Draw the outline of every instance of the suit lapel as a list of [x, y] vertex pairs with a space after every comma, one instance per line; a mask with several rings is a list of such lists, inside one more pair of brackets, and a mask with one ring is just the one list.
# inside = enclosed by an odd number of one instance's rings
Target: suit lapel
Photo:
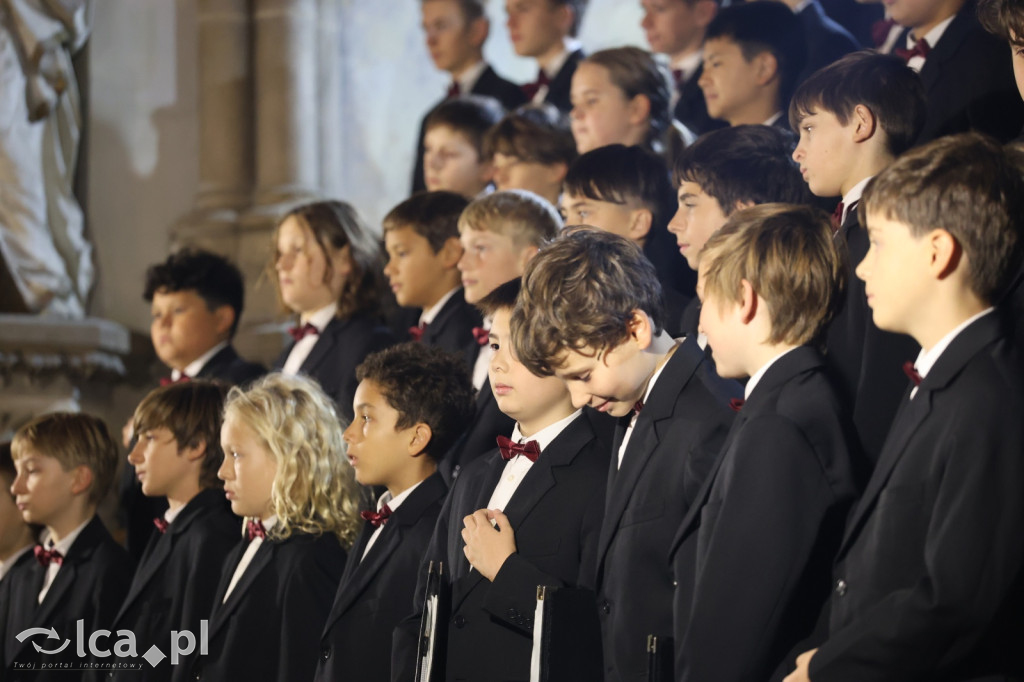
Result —
[[[225, 602], [224, 595], [239, 561], [225, 564], [232, 567], [231, 571], [226, 573], [224, 577], [227, 582], [222, 584], [223, 589], [218, 590], [218, 597], [215, 603], [210, 625], [210, 638], [214, 636], [241, 602], [244, 594], [253, 584], [261, 571], [269, 565], [275, 553], [277, 542], [270, 540], [265, 540], [261, 545]], [[243, 543], [235, 551], [241, 550], [240, 559], [246, 548], [248, 543]]]
[[[969, 14], [965, 13], [964, 8], [973, 7], [975, 3], [968, 1], [952, 20], [937, 43], [928, 54], [919, 74], [926, 93], [930, 91], [940, 79], [946, 61], [952, 58], [968, 32], [969, 26]], [[898, 46], [903, 47], [906, 43], [904, 39]]]
[[216, 353], [211, 359], [206, 362], [196, 375], [197, 378], [215, 378], [220, 370], [229, 366], [238, 358], [237, 353], [230, 344], [229, 344]]
[[320, 334], [309, 354], [300, 366], [299, 373], [309, 375], [313, 375], [318, 366], [329, 357], [330, 351], [335, 348], [336, 339], [351, 322], [351, 318], [342, 319], [334, 316]]

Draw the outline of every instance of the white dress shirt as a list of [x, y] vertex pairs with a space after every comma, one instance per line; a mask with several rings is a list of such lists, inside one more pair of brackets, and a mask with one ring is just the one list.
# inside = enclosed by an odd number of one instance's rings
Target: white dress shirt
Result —
[[[393, 514], [399, 507], [422, 482], [421, 481], [403, 491], [396, 496], [392, 497], [390, 492], [385, 492], [378, 500], [376, 507], [378, 514], [386, 503]], [[386, 524], [386, 522], [378, 526], [368, 541], [361, 557], [361, 561], [365, 558], [383, 530]]]
[[[967, 319], [943, 337], [930, 349], [926, 350], [922, 348], [914, 364], [914, 368], [923, 379], [956, 337], [968, 326], [982, 317], [994, 311], [994, 307], [990, 307]], [[911, 392], [910, 398], [913, 399], [919, 389], [915, 386]]]
[[296, 375], [319, 339], [320, 335], [335, 316], [337, 309], [337, 303], [332, 303], [327, 306], [318, 310], [307, 316], [300, 317], [300, 326], [304, 326], [308, 322], [318, 329], [319, 334], [310, 334], [295, 343], [281, 371], [287, 375]]
[[181, 378], [182, 374], [191, 378], [195, 378], [206, 364], [218, 353], [228, 345], [227, 340], [217, 344], [191, 363], [188, 364], [183, 371], [172, 369], [171, 376], [172, 381], [177, 381]]
[[[251, 563], [255, 555], [266, 539], [257, 536], [250, 541], [237, 566], [221, 603], [225, 603], [248, 567]], [[268, 534], [271, 529], [276, 525], [277, 520], [276, 516], [273, 516], [263, 521], [263, 525]], [[249, 519], [243, 519], [243, 533], [245, 533], [247, 525]]]
[[[955, 16], [954, 14], [930, 30], [924, 37], [930, 47], [934, 49]], [[925, 62], [925, 58], [920, 56], [914, 56], [907, 62], [907, 66], [916, 72], [920, 72]], [[906, 41], [906, 49], [913, 49], [917, 41], [913, 36], [913, 30], [907, 34]]]
[[[85, 527], [92, 520], [90, 518], [69, 533], [57, 543], [53, 543], [48, 529], [44, 530], [40, 539], [40, 544], [49, 551], [57, 550], [65, 559], [70, 549], [77, 538]], [[43, 586], [38, 596], [38, 603], [42, 603], [58, 573], [62, 566], [56, 562], [51, 562], [47, 568]]]
[[[639, 412], [634, 411], [625, 432], [617, 454], [618, 463], [616, 467], [621, 468], [625, 453], [637, 420], [639, 416]], [[666, 360], [654, 373], [649, 381], [643, 396], [642, 401], [646, 403], [655, 384], [660, 377], [669, 360]]]

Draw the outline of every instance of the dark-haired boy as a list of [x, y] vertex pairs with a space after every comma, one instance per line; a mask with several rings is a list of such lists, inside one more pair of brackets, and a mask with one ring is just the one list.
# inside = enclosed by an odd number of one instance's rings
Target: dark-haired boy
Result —
[[853, 468], [856, 442], [848, 414], [826, 376], [825, 362], [814, 346], [841, 304], [846, 268], [825, 216], [812, 207], [772, 204], [737, 211], [706, 245], [700, 266], [701, 326], [714, 353], [717, 372], [723, 377], [746, 378], [745, 397], [721, 455], [674, 538], [671, 557], [676, 570], [676, 679], [686, 681], [780, 680], [792, 666], [796, 654], [825, 638], [819, 617], [831, 591], [830, 570], [848, 509], [859, 490]]
[[101, 420], [85, 414], [55, 413], [33, 419], [17, 431], [11, 445], [17, 473], [11, 488], [24, 521], [45, 526], [35, 551], [37, 561], [11, 574], [4, 582], [4, 591], [9, 597], [5, 624], [0, 625], [6, 681], [67, 679], [67, 668], [79, 669], [105, 660], [88, 652], [80, 658], [74, 646], [64, 647], [37, 634], [19, 640], [16, 636], [31, 628], [56, 631], [63, 640], [70, 640], [80, 626], [88, 634], [109, 630], [131, 581], [132, 563], [124, 549], [114, 541], [95, 511], [109, 490], [117, 466], [118, 448]]
[[730, 125], [759, 124], [788, 128], [785, 115], [791, 95], [806, 64], [806, 40], [801, 22], [787, 6], [773, 2], [753, 2], [722, 8], [709, 25], [705, 37], [702, 74], [699, 80], [710, 117], [727, 121]]
[[576, 38], [588, 0], [506, 0], [507, 26], [510, 40], [517, 55], [535, 59], [538, 66], [538, 75], [536, 80], [523, 86], [523, 91], [529, 102], [536, 103], [548, 102], [567, 114], [571, 110], [570, 93], [572, 76], [578, 64], [584, 57], [582, 46]]
[[717, 13], [718, 7], [716, 0], [641, 0], [643, 15], [641, 26], [652, 52], [667, 55], [674, 83], [673, 108], [673, 117], [698, 135], [723, 126], [723, 122], [715, 120], [709, 116], [702, 91], [698, 84], [702, 72], [703, 44], [706, 28]]
[[566, 386], [557, 378], [535, 376], [519, 362], [512, 348], [512, 316], [521, 281], [513, 280], [496, 289], [478, 304], [493, 321], [488, 338], [493, 350], [488, 379], [501, 411], [517, 421], [510, 438], [498, 438], [498, 447], [465, 467], [452, 487], [423, 562], [443, 560], [452, 584], [452, 605], [447, 634], [446, 679], [492, 681], [529, 679], [537, 585], [576, 586], [590, 578], [603, 514], [604, 483], [609, 457], [609, 443], [599, 438], [584, 411], [575, 407]]
[[862, 281], [853, 274], [869, 247], [867, 231], [860, 225], [856, 208], [867, 182], [914, 144], [925, 119], [925, 101], [920, 79], [897, 57], [863, 52], [848, 56], [812, 75], [796, 92], [788, 114], [793, 128], [799, 131], [800, 141], [793, 155], [811, 192], [820, 197], [842, 196], [832, 218], [837, 242], [844, 244], [848, 254], [848, 282], [845, 304], [826, 334], [826, 358], [839, 391], [850, 408], [864, 453], [872, 464], [876, 461], [906, 385], [901, 364], [920, 350], [911, 337], [880, 330], [872, 321]]
[[569, 166], [577, 156], [576, 147], [567, 117], [552, 105], [544, 103], [524, 106], [508, 114], [486, 134], [484, 144], [484, 155], [492, 161], [495, 189], [500, 190], [518, 189], [531, 191], [557, 206], [561, 195], [562, 184]]
[[[113, 623], [115, 629], [133, 631], [139, 652], [146, 653], [152, 645], [165, 650], [171, 631], [200, 633], [202, 619], [209, 618], [224, 561], [238, 539], [238, 522], [225, 501], [222, 484], [216, 475], [224, 456], [219, 440], [226, 387], [201, 380], [160, 387], [146, 396], [135, 411], [134, 426], [138, 441], [128, 457], [146, 496], [166, 498], [169, 507], [163, 515], [151, 520], [156, 529], [142, 555], [133, 581]], [[146, 680], [185, 679], [187, 669], [164, 659], [147, 669]], [[138, 679], [138, 670], [116, 670], [110, 674], [115, 679]]]
[[911, 68], [919, 72], [926, 94], [927, 114], [924, 126], [916, 142], [921, 143], [946, 135], [972, 130], [989, 134], [1004, 142], [1017, 137], [1024, 122], [1024, 106], [1016, 89], [1011, 62], [1006, 52], [1006, 45], [996, 37], [987, 33], [978, 22], [976, 0], [893, 0], [886, 4], [888, 15], [907, 30], [896, 40], [892, 54], [904, 59]]
[[420, 193], [402, 202], [387, 214], [382, 223], [388, 262], [384, 270], [399, 306], [415, 315], [415, 319], [408, 319], [407, 329], [401, 330], [402, 335], [430, 346], [436, 346], [453, 353], [461, 353], [470, 368], [478, 350], [471, 331], [482, 323], [479, 311], [465, 301], [458, 264], [464, 252], [459, 240], [458, 219], [469, 202], [462, 196], [453, 192], [437, 191]]
[[665, 297], [667, 330], [673, 337], [684, 335], [683, 314], [694, 294], [696, 272], [687, 267], [666, 227], [677, 208], [676, 196], [662, 160], [639, 146], [608, 145], [586, 152], [572, 165], [566, 177], [563, 208], [568, 224], [586, 225], [618, 234], [637, 244], [655, 267]]
[[368, 682], [391, 682], [392, 631], [410, 611], [419, 567], [448, 491], [436, 465], [450, 448], [472, 413], [472, 391], [468, 371], [455, 356], [421, 344], [407, 343], [372, 354], [356, 369], [359, 383], [354, 400], [355, 419], [344, 433], [349, 458], [361, 485], [386, 487], [374, 510], [362, 513], [366, 522], [351, 552], [321, 638], [321, 653], [315, 680], [357, 679]]
[[[16, 471], [12, 457], [10, 442], [2, 442], [0, 446], [0, 483], [3, 487], [3, 492], [0, 492], [0, 585], [15, 566], [20, 566], [33, 559], [31, 550], [35, 542], [35, 529], [26, 523], [17, 507], [11, 486], [16, 476]], [[6, 602], [0, 589], [0, 623], [4, 615]]]
[[671, 540], [716, 458], [734, 416], [728, 402], [741, 394], [738, 383], [719, 378], [692, 336], [679, 344], [663, 331], [661, 291], [654, 269], [634, 243], [611, 233], [582, 228], [569, 231], [540, 252], [524, 274], [523, 290], [512, 320], [515, 351], [525, 366], [535, 373], [553, 374], [566, 382], [575, 407], [588, 406], [619, 419], [607, 479], [605, 514], [598, 543], [595, 584], [601, 623], [606, 681], [647, 679], [647, 636], [671, 637], [674, 576], [667, 560]]
[[[778, 202], [795, 204], [808, 203], [811, 197], [791, 156], [795, 142], [789, 131], [763, 125], [742, 125], [714, 131], [701, 137], [677, 158], [674, 175], [678, 190], [678, 210], [668, 224], [668, 230], [676, 236], [677, 246], [694, 273], [698, 270], [701, 252], [706, 242], [736, 210], [763, 203]], [[696, 336], [700, 301], [694, 297], [686, 311], [683, 322], [685, 333]]]
[[[451, 78], [445, 98], [431, 109], [451, 98], [469, 94], [493, 97], [499, 101], [505, 109], [512, 110], [527, 100], [519, 86], [499, 76], [483, 57], [483, 46], [489, 34], [490, 24], [485, 11], [486, 0], [422, 0], [421, 6], [422, 26], [431, 58], [437, 68], [450, 74]], [[420, 126], [411, 192], [415, 193], [426, 188], [423, 173], [423, 146], [426, 116]]]
[[1024, 484], [1024, 391], [1019, 349], [1009, 341], [999, 312], [991, 307], [1018, 265], [1024, 243], [1024, 180], [1015, 161], [993, 141], [975, 133], [942, 138], [905, 154], [870, 182], [858, 207], [866, 221], [872, 245], [856, 272], [865, 282], [869, 304], [877, 327], [913, 336], [923, 349], [906, 373], [912, 378], [864, 494], [850, 516], [834, 567], [828, 638], [819, 648], [798, 656], [797, 669], [787, 680], [944, 680], [1011, 679], [1021, 676], [1019, 641], [1024, 630], [1024, 498], [1019, 494]]
[[424, 180], [426, 189], [431, 191], [442, 190], [455, 192], [471, 200], [485, 192], [491, 183], [493, 170], [490, 159], [484, 155], [483, 140], [485, 133], [504, 116], [505, 111], [495, 98], [468, 94], [444, 102], [429, 113], [426, 119], [423, 149]]

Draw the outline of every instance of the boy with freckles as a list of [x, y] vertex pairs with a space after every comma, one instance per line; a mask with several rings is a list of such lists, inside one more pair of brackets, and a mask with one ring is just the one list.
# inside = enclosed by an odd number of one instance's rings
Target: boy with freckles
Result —
[[572, 586], [587, 583], [596, 550], [604, 503], [604, 483], [609, 457], [609, 444], [599, 438], [582, 409], [576, 409], [562, 380], [534, 375], [519, 362], [510, 342], [514, 331], [510, 322], [521, 282], [513, 280], [497, 288], [478, 305], [494, 319], [488, 338], [494, 353], [490, 363], [489, 381], [500, 409], [516, 421], [510, 438], [498, 437], [498, 448], [468, 465], [456, 480], [444, 506], [424, 561], [444, 561], [453, 594], [447, 636], [446, 679], [496, 681], [529, 679], [537, 585]]

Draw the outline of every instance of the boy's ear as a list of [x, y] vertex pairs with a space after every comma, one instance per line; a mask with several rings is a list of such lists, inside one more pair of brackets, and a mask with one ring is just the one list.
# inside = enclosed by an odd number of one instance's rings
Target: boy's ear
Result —
[[641, 350], [646, 350], [650, 345], [654, 335], [652, 321], [647, 313], [638, 309], [634, 309], [631, 314], [630, 318], [627, 322], [627, 326], [630, 336]]
[[761, 86], [765, 86], [778, 78], [778, 62], [775, 56], [769, 50], [765, 50], [756, 55], [752, 61], [752, 65], [755, 69], [756, 83]]
[[871, 138], [875, 133], [877, 125], [877, 120], [869, 108], [861, 104], [859, 104], [854, 107], [852, 114], [854, 142], [859, 143], [863, 142]]
[[740, 200], [742, 201], [737, 201], [732, 211], [727, 215], [730, 216], [735, 212], [739, 210], [750, 208], [756, 205], [755, 202], [748, 200], [744, 201]]
[[449, 237], [442, 246], [437, 255], [440, 259], [443, 266], [447, 269], [455, 268], [462, 256], [464, 251], [462, 244], [457, 237]]
[[957, 241], [949, 232], [943, 229], [935, 229], [926, 237], [930, 251], [931, 260], [929, 270], [936, 280], [945, 279], [958, 269], [963, 253], [961, 245]]
[[196, 461], [201, 459], [205, 456], [207, 448], [207, 444], [205, 440], [200, 440], [196, 446], [189, 446], [179, 447], [179, 454], [184, 456], [191, 461]]
[[422, 455], [429, 444], [432, 437], [432, 430], [428, 424], [420, 422], [413, 427], [413, 433], [408, 445], [408, 452], [411, 456], [416, 457]]
[[235, 310], [229, 305], [225, 304], [215, 309], [214, 314], [217, 334], [220, 336], [228, 336], [235, 321]]
[[746, 279], [742, 279], [740, 285], [740, 309], [741, 319], [744, 324], [748, 324], [753, 320], [757, 313], [759, 299], [750, 282]]
[[639, 125], [645, 121], [650, 117], [651, 107], [651, 102], [647, 95], [642, 94], [638, 94], [631, 99], [628, 105], [629, 113], [629, 122], [633, 125]]
[[650, 209], [644, 208], [640, 208], [632, 210], [630, 216], [631, 223], [627, 234], [629, 239], [636, 242], [642, 242], [649, 235], [653, 220], [653, 215]]
[[467, 41], [476, 49], [481, 49], [486, 41], [489, 33], [489, 21], [484, 15], [471, 21], [468, 25], [466, 31]]
[[715, 17], [717, 15], [718, 3], [713, 0], [698, 0], [693, 5], [693, 16], [695, 24], [700, 27], [706, 28]]
[[91, 468], [85, 465], [80, 465], [75, 467], [71, 490], [72, 494], [77, 495], [86, 493], [92, 486], [94, 478], [94, 474]]

